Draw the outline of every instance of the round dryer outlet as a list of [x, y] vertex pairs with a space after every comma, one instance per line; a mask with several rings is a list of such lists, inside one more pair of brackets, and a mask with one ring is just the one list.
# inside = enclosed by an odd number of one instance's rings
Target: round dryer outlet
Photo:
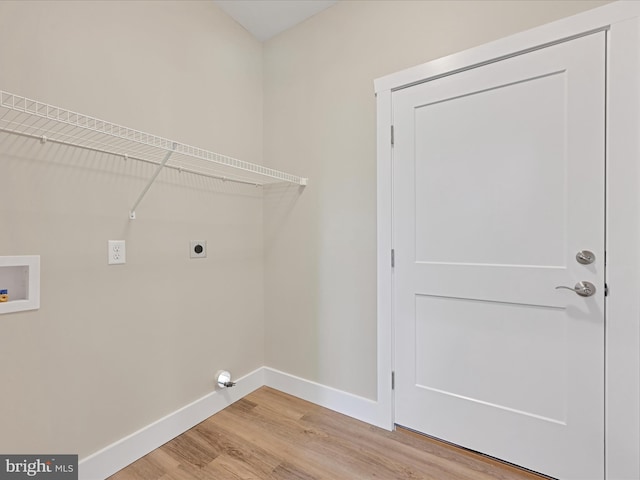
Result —
[[190, 258], [206, 258], [206, 241], [190, 241]]

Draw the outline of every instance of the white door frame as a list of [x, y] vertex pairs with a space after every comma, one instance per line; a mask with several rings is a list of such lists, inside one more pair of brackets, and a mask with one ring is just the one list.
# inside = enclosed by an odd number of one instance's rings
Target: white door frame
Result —
[[640, 2], [620, 1], [589, 11], [375, 80], [377, 103], [377, 204], [378, 326], [377, 330], [378, 372], [377, 424], [392, 429], [394, 425], [391, 380], [393, 369], [393, 270], [391, 266], [392, 234], [392, 153], [391, 138], [392, 116], [392, 91], [535, 49], [596, 30], [607, 30], [607, 151], [606, 184], [607, 194], [606, 227], [607, 263], [606, 281], [610, 292], [607, 298], [605, 328], [606, 341], [605, 364], [605, 456], [607, 480], [638, 480], [640, 474]]

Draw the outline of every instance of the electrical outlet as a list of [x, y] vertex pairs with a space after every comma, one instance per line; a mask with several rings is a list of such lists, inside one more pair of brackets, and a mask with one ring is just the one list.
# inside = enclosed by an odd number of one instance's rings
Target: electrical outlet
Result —
[[190, 258], [206, 258], [206, 241], [190, 241]]
[[121, 264], [126, 264], [126, 257], [125, 240], [108, 240], [108, 265]]

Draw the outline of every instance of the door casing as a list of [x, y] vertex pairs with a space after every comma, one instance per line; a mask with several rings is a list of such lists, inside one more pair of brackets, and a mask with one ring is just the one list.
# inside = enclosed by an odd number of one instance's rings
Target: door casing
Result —
[[640, 142], [637, 134], [640, 128], [640, 2], [619, 1], [602, 7], [378, 79], [375, 83], [377, 102], [377, 155], [378, 245], [377, 253], [378, 273], [378, 390], [376, 424], [392, 429], [394, 424], [392, 379], [393, 371], [393, 271], [391, 260], [393, 224], [392, 207], [392, 91], [540, 48], [597, 30], [605, 30], [607, 35], [606, 190], [606, 219], [607, 283], [609, 290], [606, 313], [605, 392], [605, 455], [607, 480], [628, 480], [640, 478], [640, 304], [638, 300], [640, 287], [640, 215]]

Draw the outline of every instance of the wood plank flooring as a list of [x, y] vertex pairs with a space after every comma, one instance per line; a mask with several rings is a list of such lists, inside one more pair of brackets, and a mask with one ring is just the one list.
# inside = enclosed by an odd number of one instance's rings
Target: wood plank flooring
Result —
[[236, 480], [240, 479], [299, 480], [323, 479], [442, 480], [541, 480], [545, 478], [404, 430], [389, 432], [266, 387], [262, 387], [112, 476], [109, 480]]

